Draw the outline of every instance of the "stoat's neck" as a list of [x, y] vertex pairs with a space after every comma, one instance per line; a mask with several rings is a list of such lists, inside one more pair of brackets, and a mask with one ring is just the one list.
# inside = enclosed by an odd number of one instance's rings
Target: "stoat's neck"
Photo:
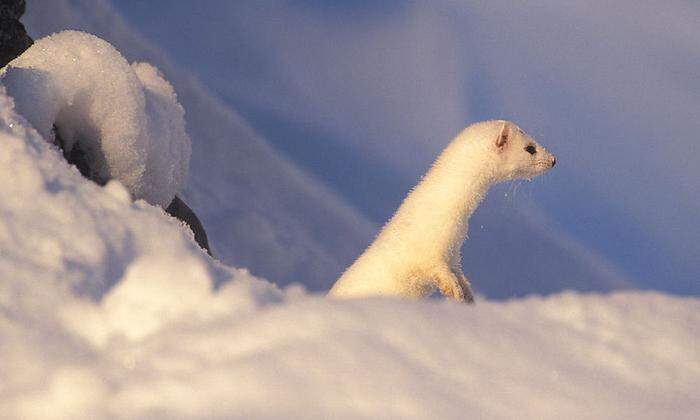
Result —
[[386, 233], [402, 242], [414, 244], [426, 242], [430, 250], [458, 252], [467, 232], [468, 220], [484, 197], [488, 189], [494, 182], [494, 163], [490, 161], [486, 150], [481, 150], [477, 141], [470, 144], [451, 144], [441, 155], [427, 174], [405, 200], [385, 229]]

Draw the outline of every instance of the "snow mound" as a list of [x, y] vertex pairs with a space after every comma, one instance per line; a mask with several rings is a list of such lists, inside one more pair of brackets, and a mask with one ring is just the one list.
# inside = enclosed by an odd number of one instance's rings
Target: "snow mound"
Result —
[[69, 152], [78, 142], [88, 156], [98, 180], [116, 179], [123, 183], [135, 199], [144, 199], [150, 203], [166, 207], [184, 186], [187, 178], [191, 149], [191, 142], [185, 131], [184, 110], [178, 103], [173, 88], [154, 67], [144, 63], [129, 65], [119, 52], [107, 42], [87, 33], [72, 31], [64, 31], [39, 40], [24, 53], [6, 67], [2, 80], [8, 94], [14, 98], [17, 109], [46, 140], [54, 141], [54, 123]]
[[[129, 193], [121, 183], [111, 180], [104, 188], [83, 178], [75, 167], [68, 165], [56, 149], [42, 138], [14, 109], [13, 101], [0, 85], [0, 178], [8, 181], [0, 183], [0, 262], [0, 302], [31, 302], [34, 297], [45, 295], [43, 291], [55, 287], [86, 298], [99, 299], [115, 284], [121, 284], [130, 279], [144, 279], [175, 285], [179, 278], [198, 279], [208, 287], [240, 277], [254, 278], [241, 270], [234, 270], [215, 262], [198, 247], [189, 228], [165, 214], [163, 210], [140, 201], [132, 202]], [[37, 313], [46, 312], [37, 307]]]

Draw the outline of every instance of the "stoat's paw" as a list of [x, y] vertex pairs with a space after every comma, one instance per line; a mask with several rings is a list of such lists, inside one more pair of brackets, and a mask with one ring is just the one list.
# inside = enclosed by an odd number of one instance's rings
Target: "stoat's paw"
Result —
[[438, 288], [443, 296], [459, 301], [465, 301], [465, 292], [457, 276], [450, 272], [442, 271], [436, 275], [437, 284]]
[[464, 301], [469, 304], [474, 304], [474, 298], [473, 293], [471, 287], [470, 281], [463, 274], [457, 277], [461, 288], [463, 292]]
[[441, 293], [446, 297], [453, 299], [457, 301], [464, 301], [465, 299], [464, 293], [461, 287], [456, 283], [448, 287], [440, 287]]

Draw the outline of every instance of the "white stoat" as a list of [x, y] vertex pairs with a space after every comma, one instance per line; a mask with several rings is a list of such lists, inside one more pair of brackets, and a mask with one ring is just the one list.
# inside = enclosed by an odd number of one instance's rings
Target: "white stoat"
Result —
[[446, 296], [459, 300], [474, 301], [469, 281], [462, 272], [460, 250], [468, 231], [468, 220], [492, 184], [520, 178], [532, 178], [555, 166], [555, 158], [512, 122], [500, 120], [476, 123], [468, 127], [449, 144], [417, 186], [411, 191], [400, 207], [367, 250], [347, 269], [330, 290], [329, 295], [339, 297], [352, 297], [372, 295], [390, 295], [417, 298], [429, 296], [437, 288]]

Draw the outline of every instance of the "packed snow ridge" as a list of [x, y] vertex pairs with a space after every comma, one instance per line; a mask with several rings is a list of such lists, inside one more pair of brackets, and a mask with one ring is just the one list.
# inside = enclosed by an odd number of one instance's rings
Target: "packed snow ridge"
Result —
[[[83, 178], [51, 143], [50, 131], [37, 132], [0, 85], [0, 205], [0, 413], [6, 418], [353, 418], [463, 419], [470, 418], [696, 418], [700, 408], [699, 299], [630, 292], [604, 296], [572, 294], [499, 303], [483, 302], [473, 308], [446, 303], [376, 299], [334, 302], [293, 289], [283, 290], [242, 270], [218, 264], [197, 246], [187, 228], [143, 200], [134, 201], [123, 183], [112, 181], [101, 187]], [[55, 93], [46, 92], [30, 97], [46, 112], [56, 108]], [[112, 122], [90, 113], [83, 122], [104, 133]], [[149, 120], [135, 116], [136, 130], [148, 131]], [[86, 45], [96, 42], [85, 36]]]
[[144, 199], [150, 203], [166, 207], [186, 182], [191, 152], [190, 140], [185, 131], [184, 111], [177, 101], [173, 88], [159, 73], [157, 69], [146, 63], [134, 63], [131, 67], [118, 51], [107, 42], [89, 34], [75, 31], [65, 31], [39, 40], [5, 68], [2, 80], [18, 111], [47, 140], [54, 142], [54, 123], [68, 151], [78, 142], [86, 152], [99, 180], [117, 179], [124, 185], [135, 199]]

